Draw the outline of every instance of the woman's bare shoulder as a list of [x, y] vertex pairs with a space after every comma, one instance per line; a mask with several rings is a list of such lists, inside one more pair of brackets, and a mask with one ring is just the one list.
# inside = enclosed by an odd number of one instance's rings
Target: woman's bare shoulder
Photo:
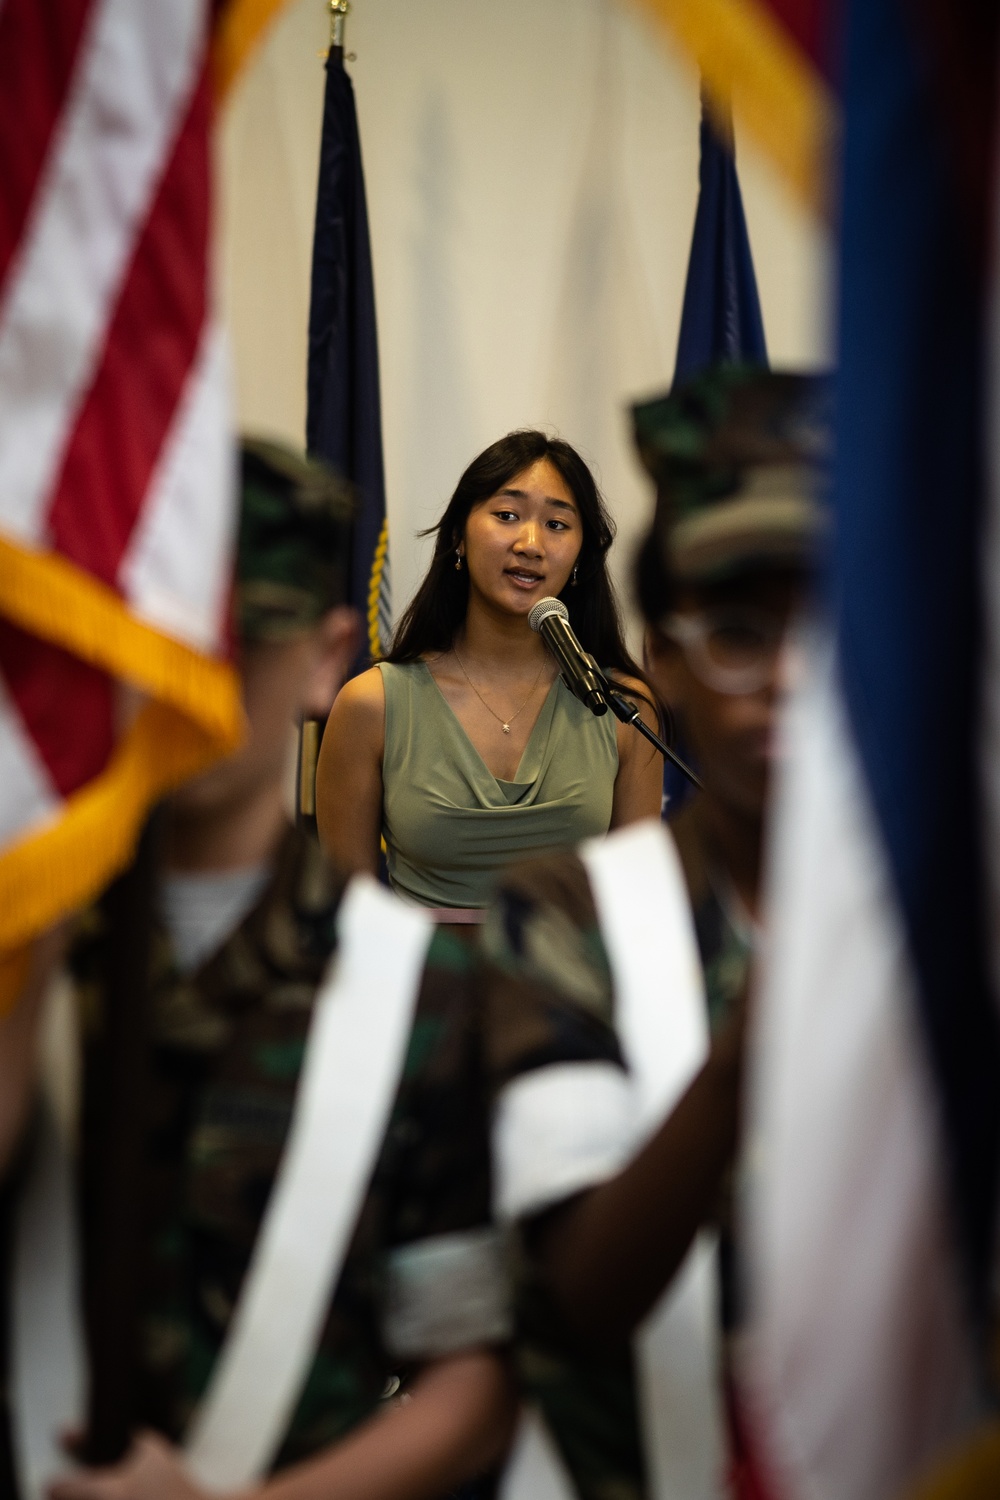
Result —
[[385, 723], [385, 697], [381, 671], [375, 666], [352, 678], [342, 686], [337, 695], [330, 716], [330, 723], [343, 729], [349, 728], [353, 731], [380, 730]]

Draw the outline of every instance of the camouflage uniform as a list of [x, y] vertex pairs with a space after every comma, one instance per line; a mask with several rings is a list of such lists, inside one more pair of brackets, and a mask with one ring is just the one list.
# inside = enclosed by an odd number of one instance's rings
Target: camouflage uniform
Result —
[[[647, 556], [644, 607], [649, 622], [669, 635], [668, 605], [680, 584], [692, 588], [719, 586], [762, 570], [785, 568], [807, 575], [824, 528], [824, 515], [817, 498], [818, 465], [826, 450], [828, 427], [825, 384], [813, 376], [720, 364], [666, 395], [633, 407], [634, 435], [640, 457], [657, 486], [657, 504], [652, 526], [643, 550], [656, 556], [658, 581], [653, 582]], [[754, 935], [738, 914], [735, 892], [714, 852], [704, 816], [704, 798], [698, 793], [670, 822], [685, 872], [702, 962], [711, 1024], [721, 1026], [748, 981]], [[739, 1279], [732, 1233], [731, 1190], [727, 1190], [720, 1212], [721, 1309], [723, 1333], [730, 1333], [738, 1322]]]
[[[484, 1030], [491, 1082], [498, 1098], [507, 1085], [535, 1069], [564, 1063], [611, 1063], [624, 1067], [614, 1025], [614, 992], [610, 967], [585, 869], [576, 855], [568, 854], [515, 867], [504, 879], [481, 935], [485, 961]], [[589, 1357], [575, 1347], [545, 1289], [532, 1270], [530, 1254], [519, 1259], [516, 1358], [522, 1384], [540, 1406], [583, 1500], [631, 1500], [646, 1493], [646, 1474], [631, 1350]], [[679, 848], [693, 902], [696, 930], [705, 972], [710, 1025], [723, 1025], [744, 985], [750, 957], [747, 935], [735, 926], [712, 884], [693, 803], [677, 831]], [[730, 1303], [728, 1271], [723, 1284], [723, 1304]], [[530, 1249], [531, 1222], [521, 1231]]]
[[[282, 845], [271, 882], [256, 906], [214, 956], [188, 978], [176, 972], [165, 933], [158, 936], [153, 990], [151, 1086], [144, 1242], [149, 1246], [142, 1303], [140, 1420], [177, 1439], [207, 1383], [243, 1279], [286, 1138], [314, 997], [335, 946], [335, 919], [342, 888], [308, 834], [290, 830]], [[484, 1227], [489, 1217], [489, 1178], [485, 1110], [474, 1008], [468, 999], [472, 967], [469, 946], [439, 930], [429, 952], [402, 1077], [390, 1121], [314, 1360], [276, 1465], [302, 1459], [341, 1437], [375, 1409], [392, 1375], [406, 1373], [385, 1348], [383, 1288], [393, 1247]], [[99, 1083], [102, 1039], [100, 1009], [101, 933], [96, 929], [75, 957], [84, 1003], [87, 1083]], [[85, 1089], [84, 1141], [101, 1105], [100, 1086]]]
[[703, 826], [700, 800], [696, 795], [669, 824], [678, 849], [691, 902], [697, 940], [703, 968], [710, 1023], [713, 1030], [724, 1024], [747, 982], [753, 950], [753, 935], [748, 922], [736, 911], [736, 897], [730, 894], [728, 879], [712, 856], [710, 841]]
[[[735, 909], [735, 900], [726, 877], [712, 855], [710, 842], [703, 825], [700, 800], [697, 796], [669, 823], [679, 852], [692, 905], [695, 930], [702, 963], [710, 1024], [714, 1031], [725, 1023], [738, 999], [746, 992], [753, 955], [753, 933], [748, 923]], [[728, 1185], [720, 1210], [720, 1233], [721, 1315], [723, 1332], [728, 1335], [735, 1329], [739, 1315], [739, 1280], [732, 1229], [732, 1189]]]

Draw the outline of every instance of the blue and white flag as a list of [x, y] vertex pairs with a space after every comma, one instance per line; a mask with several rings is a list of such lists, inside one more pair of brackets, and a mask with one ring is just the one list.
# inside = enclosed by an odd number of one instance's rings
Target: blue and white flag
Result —
[[743, 1386], [757, 1445], [781, 1500], [885, 1500], [969, 1431], [984, 1409], [1000, 1171], [1000, 1012], [998, 1008], [1000, 825], [1000, 523], [993, 248], [998, 6], [962, 7], [939, 0], [854, 0], [849, 9], [846, 65], [833, 543], [822, 617], [811, 643], [811, 675], [788, 714], [788, 760], [776, 806], [769, 879], [769, 944], [758, 995], [750, 1074], [744, 1197], [750, 1312]]

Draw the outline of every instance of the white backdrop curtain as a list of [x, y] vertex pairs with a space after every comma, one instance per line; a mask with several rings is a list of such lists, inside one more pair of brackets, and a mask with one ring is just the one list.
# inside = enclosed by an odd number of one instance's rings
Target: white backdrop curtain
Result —
[[[613, 564], [625, 586], [635, 541], [649, 513], [650, 493], [630, 450], [626, 402], [666, 387], [671, 377], [697, 191], [699, 82], [689, 63], [646, 18], [614, 0], [355, 0], [347, 30], [365, 163], [376, 285], [394, 596], [397, 614], [426, 566], [429, 544], [414, 535], [438, 517], [465, 463], [492, 440], [514, 426], [536, 425], [560, 432], [593, 463], [620, 527]], [[303, 443], [309, 270], [327, 28], [324, 0], [291, 0], [234, 92], [220, 132], [223, 284], [234, 348], [240, 418], [245, 426]], [[740, 139], [738, 160], [772, 363], [816, 366], [826, 360], [825, 240], [760, 157]]]

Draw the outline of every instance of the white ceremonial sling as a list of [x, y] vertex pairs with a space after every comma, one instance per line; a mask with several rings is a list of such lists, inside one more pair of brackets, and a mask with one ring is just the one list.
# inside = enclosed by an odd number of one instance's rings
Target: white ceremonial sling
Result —
[[[263, 1477], [280, 1447], [310, 1367], [386, 1128], [399, 1082], [433, 923], [425, 912], [397, 901], [368, 877], [355, 877], [347, 887], [337, 916], [338, 946], [316, 999], [289, 1134], [243, 1286], [207, 1391], [191, 1422], [184, 1447], [191, 1472], [209, 1488], [238, 1488]], [[77, 1270], [70, 1157], [46, 1115], [16, 1217], [12, 1311], [12, 1424], [16, 1459], [25, 1500], [41, 1500], [51, 1479], [68, 1465], [58, 1446], [59, 1432], [83, 1419], [84, 1357], [77, 1307]]]
[[[584, 845], [580, 852], [588, 874], [613, 977], [616, 1005], [616, 1027], [637, 1093], [638, 1137], [635, 1149], [641, 1149], [670, 1112], [707, 1057], [708, 1030], [702, 971], [684, 877], [672, 837], [660, 822], [649, 820]], [[646, 1454], [654, 1500], [711, 1500], [724, 1494], [725, 1443], [718, 1387], [717, 1245], [713, 1236], [702, 1234], [636, 1336]]]
[[279, 1449], [310, 1366], [386, 1128], [403, 1065], [423, 967], [434, 925], [421, 910], [404, 905], [367, 877], [355, 877], [346, 889], [338, 915], [338, 947], [315, 1004], [288, 1140], [241, 1292], [207, 1391], [191, 1423], [184, 1445], [190, 1469], [200, 1483], [218, 1490], [243, 1486], [263, 1477]]

